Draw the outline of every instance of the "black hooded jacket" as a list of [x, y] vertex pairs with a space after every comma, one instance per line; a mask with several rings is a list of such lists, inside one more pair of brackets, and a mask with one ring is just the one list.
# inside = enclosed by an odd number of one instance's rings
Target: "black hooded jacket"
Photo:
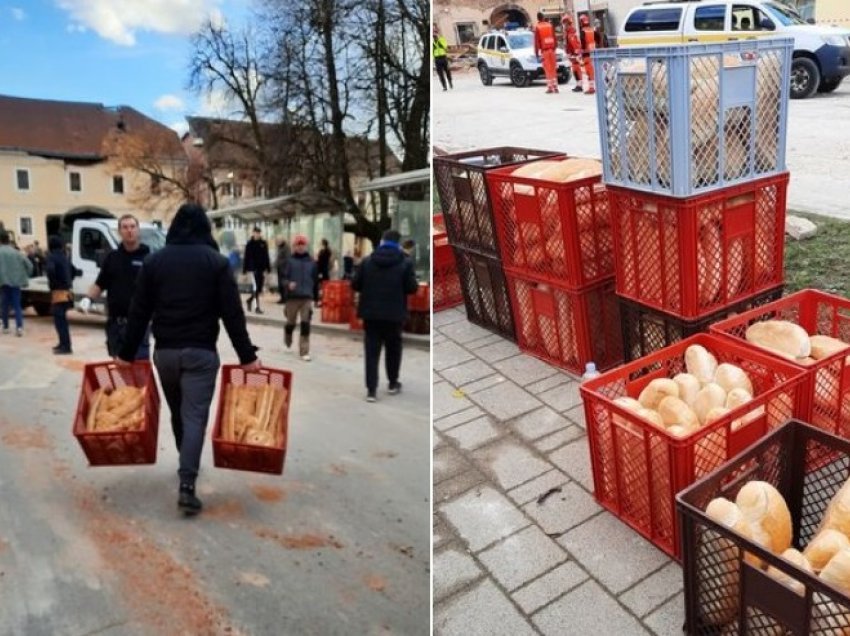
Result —
[[68, 258], [65, 250], [64, 243], [60, 237], [53, 235], [48, 238], [48, 244], [49, 252], [46, 260], [45, 269], [48, 281], [48, 286], [51, 291], [56, 290], [70, 290], [72, 287], [72, 280], [76, 273], [75, 269]]
[[360, 267], [356, 269], [352, 282], [354, 290], [360, 292], [358, 308], [358, 316], [364, 320], [376, 320], [398, 322], [403, 322], [407, 316], [407, 295], [416, 292], [418, 286], [412, 262], [396, 245], [382, 245], [363, 261]]
[[227, 259], [216, 251], [209, 220], [201, 206], [184, 204], [178, 211], [168, 232], [164, 248], [146, 258], [136, 283], [136, 290], [131, 304], [126, 337], [119, 358], [132, 361], [150, 319], [157, 349], [203, 348], [215, 351], [219, 333], [219, 318], [223, 323], [242, 365], [256, 360], [256, 349], [250, 341], [236, 283]]

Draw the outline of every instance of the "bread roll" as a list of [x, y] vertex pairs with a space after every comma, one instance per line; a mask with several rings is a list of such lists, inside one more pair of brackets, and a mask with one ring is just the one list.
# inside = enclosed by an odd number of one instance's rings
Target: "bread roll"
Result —
[[[772, 566], [769, 566], [766, 573], [798, 594], [802, 596], [805, 592], [805, 585], [799, 581], [789, 576], [784, 572]], [[789, 548], [782, 553], [781, 557], [794, 565], [798, 568], [814, 576], [814, 572], [810, 563], [806, 556], [795, 549]]]
[[701, 387], [700, 381], [696, 376], [689, 373], [678, 373], [673, 379], [679, 387], [679, 397], [691, 408], [697, 395]]
[[727, 393], [726, 402], [725, 406], [730, 410], [747, 403], [753, 399], [751, 393], [745, 389], [738, 387], [739, 388], [734, 388]]
[[722, 387], [727, 393], [736, 388], [743, 388], [751, 395], [753, 395], [753, 386], [747, 374], [738, 366], [727, 363], [723, 363], [718, 366], [715, 373], [714, 382]]
[[[710, 550], [715, 554], [708, 562], [707, 571], [697, 572], [698, 587], [706, 583], [716, 590], [719, 584], [724, 594], [710, 593], [700, 590], [698, 596], [702, 602], [697, 606], [703, 620], [708, 624], [721, 625], [731, 621], [738, 615], [739, 591], [739, 568], [738, 549], [734, 540], [724, 537], [720, 537], [714, 532], [709, 530], [701, 534], [706, 543], [698, 547], [698, 551]], [[745, 537], [749, 537], [749, 526], [743, 514], [736, 504], [722, 497], [711, 500], [705, 511], [706, 516], [717, 523], [736, 532]]]
[[784, 499], [775, 487], [765, 481], [750, 481], [741, 488], [736, 498], [736, 502], [753, 530], [763, 529], [769, 536], [768, 548], [775, 554], [780, 554], [790, 547], [792, 538], [792, 524], [790, 512]]
[[539, 172], [537, 178], [543, 180], [561, 183], [593, 177], [597, 177], [602, 175], [602, 165], [600, 161], [592, 159], [574, 158], [568, 158], [563, 160], [546, 163], [552, 163]]
[[768, 320], [755, 323], [748, 328], [745, 335], [746, 340], [756, 345], [781, 354], [793, 359], [809, 357], [811, 353], [811, 345], [808, 334], [804, 329], [797, 324], [781, 320]]
[[850, 594], [850, 548], [844, 548], [835, 553], [820, 573], [820, 578], [845, 594]]
[[720, 407], [715, 407], [708, 411], [705, 417], [704, 425], [708, 426], [714, 422], [726, 416], [730, 411], [728, 407], [718, 406]]
[[820, 572], [834, 555], [839, 551], [846, 548], [850, 548], [850, 539], [839, 531], [832, 529], [823, 529], [808, 544], [803, 553], [810, 563], [815, 572]]
[[675, 437], [680, 438], [686, 437], [688, 435], [693, 432], [694, 429], [687, 428], [683, 426], [677, 424], [666, 428], [666, 432]]
[[671, 396], [678, 397], [679, 393], [678, 385], [672, 380], [668, 378], [656, 378], [647, 385], [640, 394], [638, 400], [644, 408], [655, 409], [664, 397]]
[[664, 429], [665, 425], [661, 415], [657, 411], [641, 407], [637, 412], [637, 415], [657, 427]]
[[539, 178], [538, 174], [542, 173], [561, 162], [550, 160], [540, 160], [524, 164], [511, 172], [512, 176], [531, 178]]
[[718, 384], [712, 382], [704, 385], [697, 395], [693, 405], [693, 409], [699, 419], [700, 423], [705, 424], [708, 413], [713, 409], [717, 407], [725, 407], [727, 396], [727, 392]]
[[850, 348], [850, 345], [840, 340], [828, 336], [818, 335], [810, 336], [811, 356], [814, 360], [821, 360], [846, 349]]
[[827, 529], [835, 529], [850, 538], [850, 479], [844, 483], [844, 484], [833, 497], [828, 506], [823, 519], [820, 531]]
[[680, 425], [688, 429], [694, 429], [698, 427], [700, 423], [696, 415], [690, 407], [682, 400], [677, 397], [671, 396], [667, 396], [662, 399], [658, 405], [657, 410], [665, 426]]
[[636, 412], [645, 407], [637, 400], [633, 398], [626, 396], [622, 396], [613, 400], [615, 404], [627, 410], [631, 411]]
[[685, 364], [688, 373], [696, 377], [702, 385], [712, 382], [718, 365], [716, 358], [701, 345], [691, 345], [686, 349], [685, 356]]

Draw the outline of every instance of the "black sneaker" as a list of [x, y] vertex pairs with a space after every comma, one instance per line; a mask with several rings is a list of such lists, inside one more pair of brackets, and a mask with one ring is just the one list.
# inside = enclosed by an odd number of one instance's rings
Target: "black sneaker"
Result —
[[370, 403], [373, 403], [377, 401], [376, 394], [373, 392], [371, 392], [367, 394], [366, 401]]
[[399, 394], [402, 389], [402, 384], [399, 382], [389, 383], [388, 393], [392, 395]]
[[255, 310], [255, 313], [258, 314], [264, 314], [264, 312], [260, 309], [259, 305]]
[[190, 516], [196, 515], [202, 511], [202, 502], [195, 494], [195, 489], [193, 485], [185, 484], [181, 484], [179, 489], [178, 508], [183, 511], [185, 515]]
[[52, 349], [54, 355], [68, 355], [72, 354], [72, 350], [70, 348], [60, 347], [62, 346], [57, 346]]
[[583, 92], [583, 91], [582, 87], [577, 85], [572, 90], [572, 92]]

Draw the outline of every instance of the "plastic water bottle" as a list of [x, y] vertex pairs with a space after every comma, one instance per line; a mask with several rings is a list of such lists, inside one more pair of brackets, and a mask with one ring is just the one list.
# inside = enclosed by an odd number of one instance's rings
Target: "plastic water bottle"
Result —
[[601, 374], [597, 369], [595, 363], [591, 361], [586, 363], [586, 368], [584, 373], [581, 378], [581, 382], [584, 382], [593, 378], [599, 377]]

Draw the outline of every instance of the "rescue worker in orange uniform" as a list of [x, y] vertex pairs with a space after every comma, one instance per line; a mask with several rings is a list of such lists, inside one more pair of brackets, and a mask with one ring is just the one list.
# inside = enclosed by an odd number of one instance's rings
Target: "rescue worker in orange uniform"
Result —
[[538, 21], [534, 29], [534, 38], [535, 54], [539, 60], [542, 56], [542, 62], [547, 82], [547, 88], [546, 93], [558, 93], [557, 79], [556, 40], [554, 29], [551, 23], [545, 20], [542, 12], [537, 12], [537, 19]]
[[580, 16], [580, 40], [584, 64], [585, 74], [588, 80], [588, 88], [584, 94], [594, 94], [595, 90], [594, 73], [590, 53], [596, 48], [597, 40], [597, 32], [590, 24], [587, 14]]
[[565, 49], [571, 65], [573, 75], [577, 83], [572, 92], [582, 92], [581, 79], [582, 79], [581, 68], [581, 42], [577, 31], [574, 25], [572, 16], [567, 14], [562, 17], [562, 22], [565, 34]]

